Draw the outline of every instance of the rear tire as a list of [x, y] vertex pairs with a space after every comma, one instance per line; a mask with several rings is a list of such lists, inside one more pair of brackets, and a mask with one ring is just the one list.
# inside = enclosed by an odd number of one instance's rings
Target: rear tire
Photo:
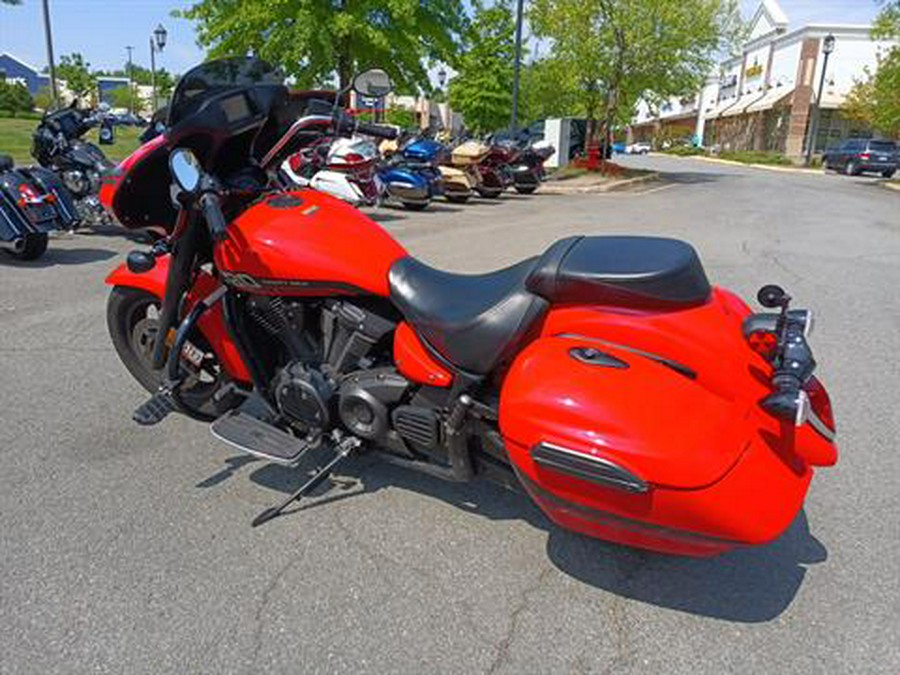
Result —
[[882, 176], [887, 179], [891, 179], [895, 174], [897, 170], [888, 170], [883, 172], [882, 171]]
[[47, 251], [49, 240], [48, 234], [44, 233], [37, 233], [35, 234], [30, 234], [25, 237], [25, 244], [23, 250], [18, 252], [6, 250], [6, 253], [17, 260], [26, 261], [31, 261], [39, 258]]
[[445, 197], [448, 202], [456, 204], [464, 204], [468, 202], [471, 196], [472, 195], [455, 195], [445, 194]]
[[481, 197], [491, 199], [496, 199], [500, 197], [503, 191], [503, 188], [479, 188], [478, 192]]
[[430, 202], [422, 203], [402, 202], [405, 209], [412, 211], [422, 211], [428, 208]]
[[[115, 287], [111, 293], [107, 305], [107, 325], [116, 352], [130, 374], [150, 393], [156, 393], [162, 377], [162, 370], [152, 369], [152, 358], [158, 327], [158, 313], [162, 302], [154, 295], [142, 290], [125, 287]], [[182, 387], [179, 398], [191, 414], [202, 419], [213, 420], [230, 407], [226, 399], [217, 404], [212, 398], [223, 382], [224, 377], [217, 359], [201, 335], [194, 333], [188, 338], [196, 346], [210, 355], [209, 362], [204, 362], [202, 373], [207, 375], [205, 380], [199, 378], [189, 386]]]
[[516, 186], [515, 189], [519, 194], [528, 195], [533, 194], [537, 191], [537, 186]]
[[856, 176], [859, 172], [857, 166], [855, 162], [851, 160], [846, 164], [845, 169], [845, 174], [849, 176]]

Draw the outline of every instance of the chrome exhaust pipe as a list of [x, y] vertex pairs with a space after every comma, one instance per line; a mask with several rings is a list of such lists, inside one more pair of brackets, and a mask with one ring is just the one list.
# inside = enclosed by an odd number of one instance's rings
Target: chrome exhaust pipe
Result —
[[20, 237], [7, 241], [0, 241], [0, 249], [8, 250], [17, 253], [22, 253], [25, 248], [25, 238]]

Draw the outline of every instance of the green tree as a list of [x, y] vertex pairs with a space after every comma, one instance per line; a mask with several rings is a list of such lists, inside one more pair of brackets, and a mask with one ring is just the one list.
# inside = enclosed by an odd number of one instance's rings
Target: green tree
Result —
[[213, 57], [252, 53], [280, 66], [302, 86], [319, 84], [337, 75], [340, 86], [346, 86], [355, 71], [374, 66], [385, 68], [400, 86], [429, 88], [425, 65], [428, 60], [443, 60], [449, 62], [455, 57], [460, 35], [467, 23], [464, 4], [456, 0], [281, 0], [200, 0], [176, 15], [196, 21], [198, 40]]
[[[114, 108], [121, 108], [130, 109], [134, 92], [126, 85], [109, 90], [104, 93], [105, 100]], [[136, 95], [133, 100], [137, 105], [138, 101]]]
[[547, 118], [564, 117], [581, 117], [585, 115], [576, 82], [571, 71], [564, 62], [557, 58], [549, 57], [524, 66], [522, 70], [520, 92], [520, 106], [522, 118], [530, 122]]
[[26, 86], [19, 82], [12, 82], [0, 81], [0, 110], [7, 111], [14, 117], [21, 112], [31, 112], [34, 107], [34, 102]]
[[743, 33], [737, 0], [534, 0], [530, 16], [536, 35], [551, 39], [553, 54], [570, 72], [592, 135], [596, 136], [598, 120], [602, 120], [606, 129], [628, 121], [638, 100], [642, 98], [658, 101], [696, 91], [712, 68], [718, 55], [738, 42]]
[[76, 98], [92, 98], [96, 92], [96, 78], [90, 71], [90, 64], [86, 62], [80, 53], [74, 53], [67, 55], [62, 55], [56, 70], [57, 77], [65, 81], [67, 87]]
[[397, 107], [391, 107], [385, 111], [385, 123], [395, 125], [404, 129], [417, 128], [416, 113], [406, 109]]
[[449, 96], [451, 107], [462, 114], [467, 128], [479, 134], [493, 131], [508, 126], [510, 119], [512, 99], [515, 24], [508, 2], [500, 0], [490, 8], [477, 4], [474, 17], [463, 52], [456, 65], [458, 74], [449, 82]]
[[[857, 80], [842, 109], [844, 116], [861, 121], [890, 137], [900, 138], [900, 45], [896, 45], [886, 53], [879, 56], [877, 67], [874, 72], [867, 68], [862, 78]], [[900, 39], [900, 0], [893, 0], [887, 3], [875, 23], [873, 37], [877, 39], [894, 40]]]
[[41, 110], [49, 110], [53, 105], [53, 97], [49, 86], [45, 86], [40, 88], [33, 98], [35, 107]]

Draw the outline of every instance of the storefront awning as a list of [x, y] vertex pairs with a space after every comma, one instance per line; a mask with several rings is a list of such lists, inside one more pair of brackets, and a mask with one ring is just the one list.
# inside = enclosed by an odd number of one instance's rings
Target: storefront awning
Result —
[[774, 87], [763, 96], [749, 106], [745, 112], [752, 113], [768, 110], [774, 107], [784, 99], [791, 95], [794, 91], [794, 87]]
[[739, 115], [745, 113], [751, 105], [755, 103], [764, 96], [758, 92], [745, 95], [737, 99], [735, 103], [722, 113], [722, 117], [726, 117]]
[[733, 98], [729, 98], [718, 102], [710, 111], [705, 114], [705, 119], [710, 120], [721, 117], [725, 111], [738, 102], [739, 99]]

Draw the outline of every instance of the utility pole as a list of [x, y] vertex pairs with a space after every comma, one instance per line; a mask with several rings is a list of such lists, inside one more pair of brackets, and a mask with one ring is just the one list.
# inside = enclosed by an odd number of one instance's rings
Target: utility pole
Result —
[[49, 73], [50, 81], [51, 95], [54, 107], [58, 106], [58, 94], [55, 69], [50, 18], [49, 11], [49, 0], [42, 0], [44, 27]]
[[511, 125], [511, 131], [515, 132], [518, 127], [519, 100], [522, 51], [522, 39], [524, 16], [524, 0], [518, 0], [517, 8], [514, 67], [513, 95]]
[[128, 76], [129, 98], [129, 111], [133, 116], [134, 112], [134, 90], [133, 77], [132, 54], [134, 47], [132, 46], [125, 46], [128, 53], [128, 58], [127, 67], [128, 71], [127, 76]]

